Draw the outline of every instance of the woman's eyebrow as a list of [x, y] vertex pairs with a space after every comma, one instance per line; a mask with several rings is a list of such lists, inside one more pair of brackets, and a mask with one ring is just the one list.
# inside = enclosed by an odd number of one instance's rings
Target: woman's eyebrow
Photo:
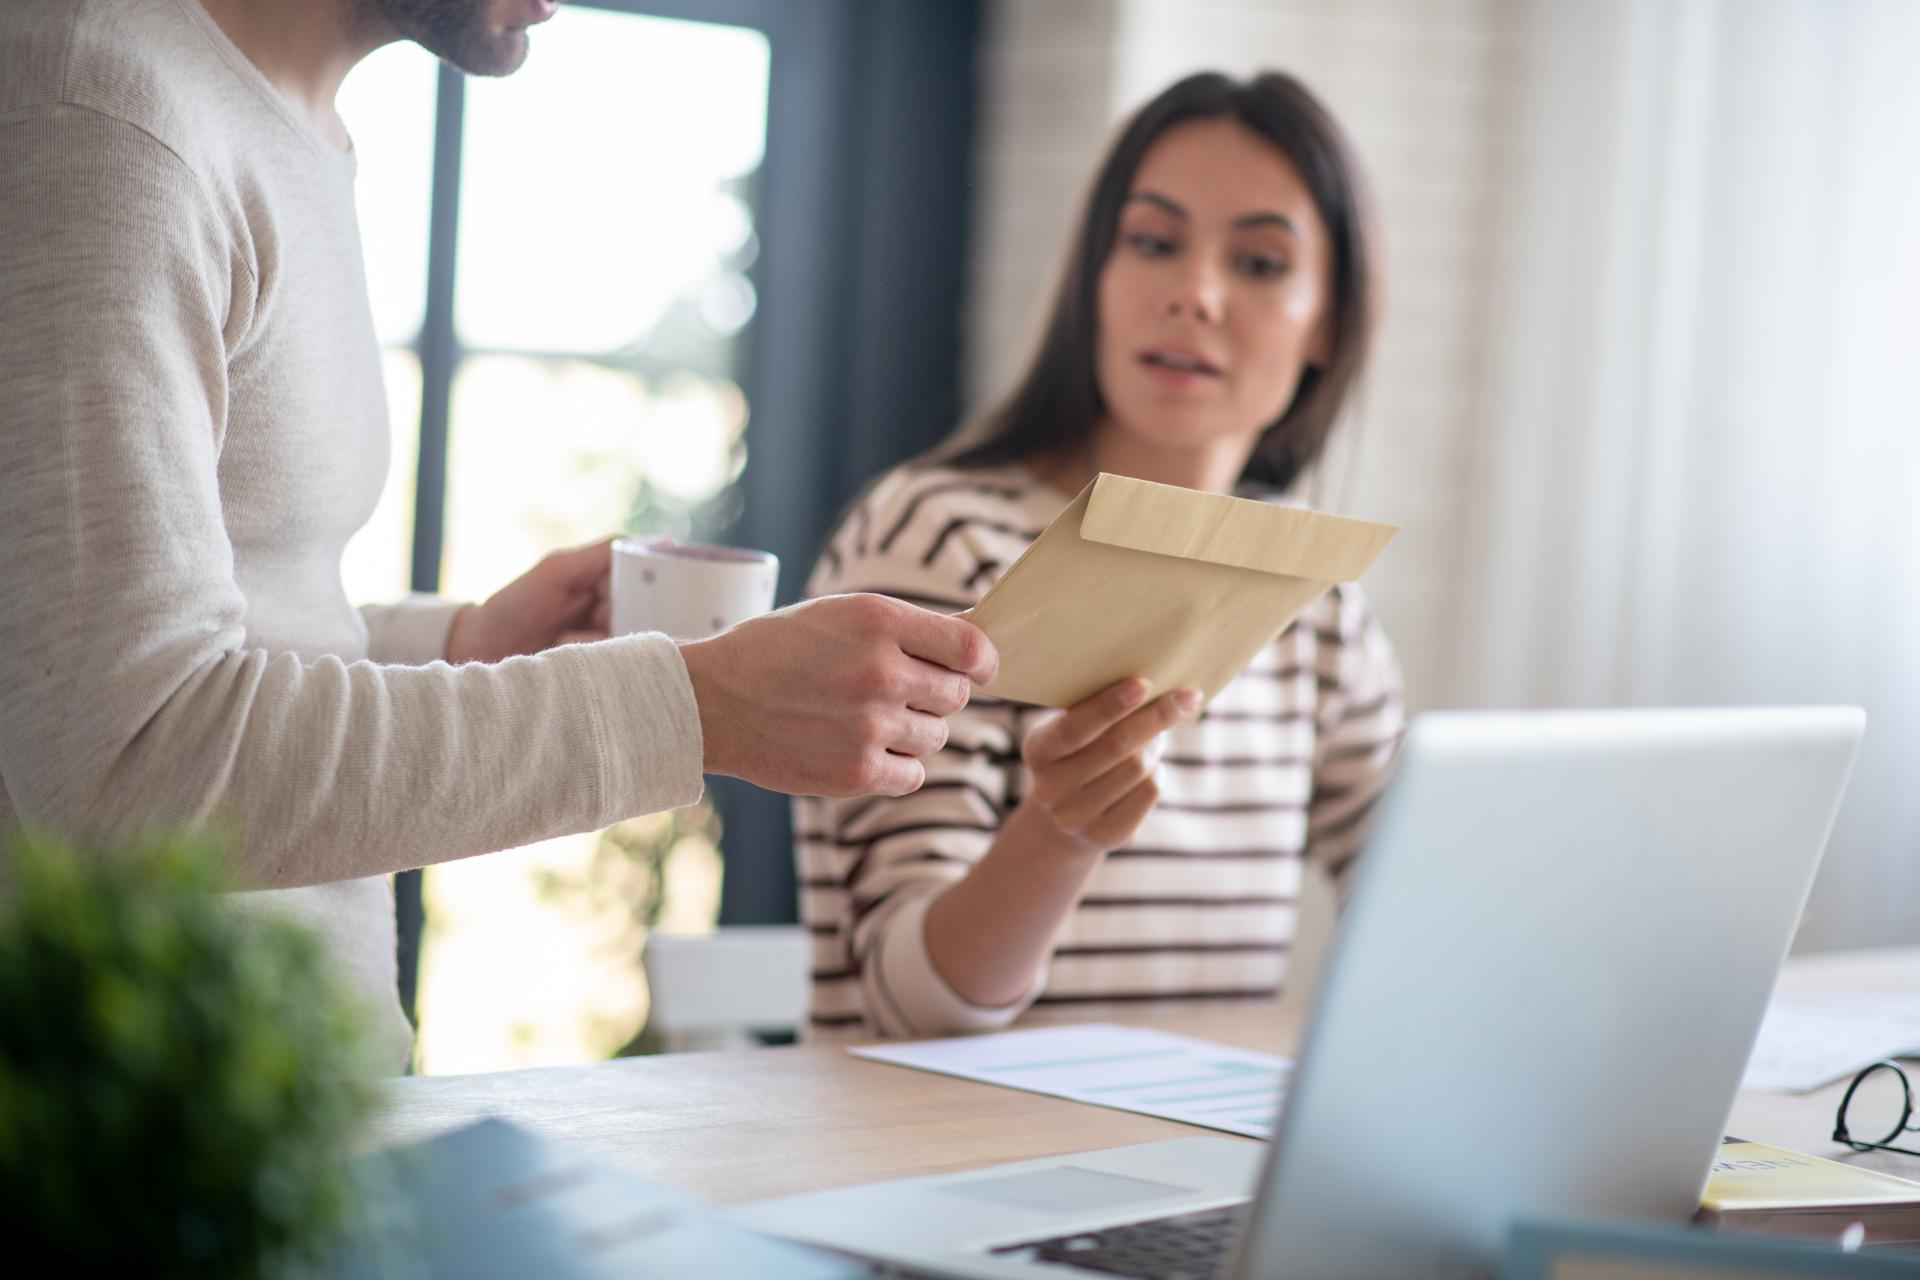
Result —
[[1173, 216], [1184, 219], [1189, 216], [1187, 211], [1181, 204], [1167, 196], [1151, 191], [1140, 191], [1130, 194], [1125, 203], [1141, 202], [1157, 207]]
[[1262, 211], [1244, 215], [1234, 220], [1232, 225], [1236, 228], [1246, 228], [1273, 225], [1280, 227], [1298, 236], [1298, 229], [1294, 222], [1283, 214], [1275, 211]]

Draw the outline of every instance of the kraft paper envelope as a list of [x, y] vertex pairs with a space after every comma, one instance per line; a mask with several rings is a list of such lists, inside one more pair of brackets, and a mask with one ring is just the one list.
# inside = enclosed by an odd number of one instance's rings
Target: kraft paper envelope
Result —
[[1102, 473], [1090, 483], [966, 616], [993, 640], [1000, 655], [1000, 673], [988, 690], [998, 698], [1064, 708], [1127, 676], [1146, 677], [1157, 693], [1191, 685], [1208, 701], [1332, 583], [1357, 579], [1397, 531], [1396, 527]]

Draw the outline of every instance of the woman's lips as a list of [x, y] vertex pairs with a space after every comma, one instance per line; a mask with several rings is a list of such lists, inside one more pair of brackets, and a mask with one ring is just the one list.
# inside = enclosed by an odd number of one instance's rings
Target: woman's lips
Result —
[[1216, 364], [1191, 349], [1175, 347], [1154, 347], [1143, 351], [1139, 357], [1139, 363], [1150, 378], [1160, 385], [1179, 388], [1194, 386], [1215, 380], [1222, 376], [1222, 372]]

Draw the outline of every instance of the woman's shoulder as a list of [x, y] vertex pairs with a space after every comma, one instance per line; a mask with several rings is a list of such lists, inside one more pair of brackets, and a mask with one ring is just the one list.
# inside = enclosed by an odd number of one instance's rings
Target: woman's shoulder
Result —
[[1353, 646], [1362, 643], [1369, 631], [1379, 627], [1362, 586], [1356, 582], [1336, 582], [1301, 614], [1301, 623], [1312, 627], [1321, 643], [1334, 646]]
[[[1358, 582], [1336, 582], [1304, 610], [1286, 635], [1302, 630], [1311, 631], [1320, 646], [1335, 648], [1360, 644], [1370, 629], [1377, 630], [1378, 626], [1364, 590]], [[1291, 489], [1282, 490], [1267, 486], [1244, 486], [1234, 491], [1236, 496], [1272, 505], [1310, 511], [1318, 509]]]
[[1356, 667], [1394, 661], [1392, 648], [1362, 587], [1356, 582], [1336, 582], [1307, 606], [1256, 660], [1254, 665], [1296, 670], [1303, 668], [1316, 671], [1321, 679], [1323, 696]]
[[876, 573], [890, 582], [904, 573], [924, 589], [928, 580], [952, 577], [944, 563], [949, 548], [973, 544], [977, 536], [1032, 538], [1051, 516], [1040, 510], [1046, 497], [1043, 483], [1022, 465], [961, 469], [937, 463], [908, 463], [878, 476], [850, 505], [829, 538], [815, 576], [816, 590], [873, 590]]
[[875, 519], [885, 518], [889, 526], [880, 540], [892, 533], [896, 541], [910, 525], [926, 514], [1010, 516], [1025, 513], [1044, 485], [1028, 468], [1017, 463], [986, 468], [959, 468], [939, 463], [908, 463], [881, 475], [868, 489], [852, 514], [863, 504]]
[[915, 463], [895, 468], [877, 478], [849, 508], [832, 540], [842, 553], [858, 557], [922, 559], [959, 525], [999, 529], [1032, 537], [1051, 515], [1042, 508], [1051, 501], [1047, 487], [1028, 469], [1018, 464], [978, 469], [962, 469], [941, 464]]

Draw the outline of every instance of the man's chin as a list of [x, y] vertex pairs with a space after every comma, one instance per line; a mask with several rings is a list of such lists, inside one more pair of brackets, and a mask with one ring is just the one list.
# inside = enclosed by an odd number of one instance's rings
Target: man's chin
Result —
[[466, 42], [463, 48], [446, 50], [430, 49], [438, 56], [465, 73], [486, 77], [501, 77], [512, 74], [524, 64], [530, 50], [530, 40], [524, 28], [512, 29], [493, 39]]

